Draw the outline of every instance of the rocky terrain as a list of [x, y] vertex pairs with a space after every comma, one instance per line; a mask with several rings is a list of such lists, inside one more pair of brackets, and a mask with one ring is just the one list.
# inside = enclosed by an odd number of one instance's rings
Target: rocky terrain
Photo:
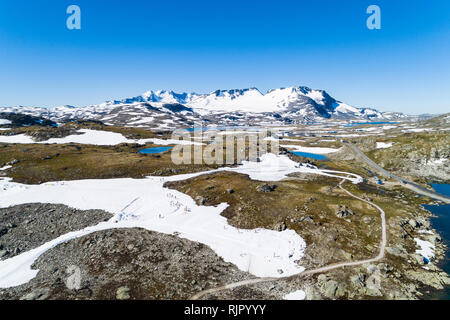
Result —
[[90, 210], [84, 211], [73, 209], [63, 205], [51, 204], [26, 204], [5, 208], [0, 208], [0, 260], [7, 259], [37, 247], [68, 232], [80, 230], [88, 226], [93, 225], [111, 218], [112, 214], [99, 210]]
[[[439, 181], [446, 182], [450, 181], [450, 150], [448, 146], [450, 145], [450, 135], [446, 132], [421, 132], [417, 133], [405, 133], [395, 137], [383, 138], [369, 138], [359, 139], [358, 146], [365, 150], [367, 155], [382, 167], [391, 172], [400, 176], [409, 177], [419, 181]], [[391, 147], [383, 149], [376, 149], [376, 141], [381, 142], [392, 143]]]
[[[38, 275], [27, 284], [7, 289], [0, 289], [0, 299], [187, 299], [201, 290], [251, 278], [248, 274], [225, 262], [206, 246], [171, 235], [162, 234], [141, 229], [116, 229], [97, 232], [62, 244], [45, 253], [34, 263], [33, 268], [39, 270]], [[300, 289], [305, 291], [308, 299], [417, 299], [431, 290], [443, 288], [450, 280], [442, 271], [433, 264], [425, 265], [422, 257], [414, 252], [410, 237], [425, 230], [432, 230], [427, 218], [417, 216], [412, 219], [391, 218], [389, 223], [390, 239], [386, 257], [381, 263], [369, 264], [360, 267], [346, 268], [319, 275], [303, 277], [293, 277], [256, 285], [241, 287], [206, 296], [205, 299], [280, 299], [288, 293]], [[14, 210], [34, 207], [34, 212], [45, 214], [53, 218], [61, 218], [59, 211], [68, 210], [62, 205], [24, 205], [15, 207]], [[437, 257], [442, 255], [444, 248], [439, 237], [427, 233], [426, 238], [435, 244]], [[313, 244], [302, 262], [318, 258], [314, 251], [322, 251], [326, 255], [330, 251]], [[85, 225], [101, 220], [85, 217], [99, 213], [91, 210], [78, 212]], [[52, 239], [57, 236], [58, 225], [49, 222], [46, 227]], [[40, 237], [41, 224], [31, 224], [28, 228], [36, 237]], [[11, 248], [16, 239], [1, 237], [2, 242]], [[80, 277], [79, 284], [73, 282], [75, 271]], [[38, 244], [39, 238], [28, 241]], [[18, 222], [17, 228], [26, 221]]]
[[[25, 300], [46, 299], [162, 299], [186, 299], [200, 290], [247, 278], [250, 276], [240, 271], [233, 265], [225, 262], [206, 246], [171, 235], [162, 234], [141, 229], [118, 229], [98, 232], [61, 244], [45, 253], [34, 263], [33, 268], [40, 270], [37, 276], [27, 284], [8, 289], [0, 290], [0, 299], [21, 299]], [[74, 272], [79, 272], [81, 283], [68, 284]], [[271, 297], [266, 294], [264, 298]]]
[[0, 128], [3, 127], [13, 128], [26, 126], [30, 126], [35, 125], [48, 127], [58, 125], [53, 121], [48, 119], [40, 116], [35, 116], [26, 114], [11, 112], [0, 112], [0, 119], [2, 119], [4, 123], [0, 122]]
[[442, 128], [446, 128], [448, 129], [450, 125], [450, 113], [446, 113], [435, 117], [430, 118], [432, 119], [427, 119], [422, 122], [422, 125], [426, 127], [437, 128], [435, 127]]
[[[378, 215], [357, 201], [350, 201], [337, 189], [323, 185], [321, 179], [303, 176], [303, 183], [290, 180], [277, 183], [276, 188], [267, 188], [268, 184], [257, 184], [253, 188], [251, 181], [226, 174], [222, 174], [212, 177], [204, 176], [189, 180], [167, 184], [167, 186], [186, 192], [208, 206], [225, 201], [231, 205], [223, 213], [231, 224], [243, 228], [251, 228], [262, 227], [282, 231], [287, 228], [296, 230], [308, 243], [306, 252], [300, 263], [308, 270], [342, 261], [353, 261], [375, 256], [379, 245], [380, 224]], [[429, 221], [430, 213], [422, 209], [413, 193], [393, 188], [386, 189], [367, 184], [361, 184], [356, 187], [345, 186], [363, 198], [370, 199], [386, 210], [388, 225], [388, 244], [385, 257], [380, 263], [367, 264], [360, 267], [345, 268], [319, 275], [304, 277], [300, 276], [274, 282], [209, 295], [204, 298], [222, 298], [229, 299], [236, 296], [248, 297], [256, 290], [282, 293], [281, 287], [287, 287], [301, 289], [307, 292], [307, 299], [418, 299], [431, 290], [439, 290], [450, 284], [450, 278], [437, 266], [447, 247], [432, 228]], [[427, 264], [422, 256], [416, 252], [417, 246], [414, 239], [419, 237], [435, 245], [435, 257], [432, 264]], [[313, 180], [315, 187], [310, 187]]]

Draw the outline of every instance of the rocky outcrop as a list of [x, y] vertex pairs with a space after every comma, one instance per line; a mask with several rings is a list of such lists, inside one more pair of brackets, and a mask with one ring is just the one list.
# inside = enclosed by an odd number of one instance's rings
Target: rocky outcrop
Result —
[[347, 217], [355, 215], [355, 214], [351, 209], [346, 206], [339, 205], [339, 206], [335, 213], [337, 217], [342, 218], [347, 218]]
[[259, 192], [273, 192], [276, 188], [277, 186], [274, 184], [265, 184], [257, 186], [256, 190]]
[[387, 170], [399, 176], [410, 176], [425, 179], [435, 179], [445, 181], [450, 181], [450, 150], [448, 147], [450, 144], [450, 137], [448, 133], [434, 133], [409, 133], [399, 138], [393, 146], [387, 149], [379, 149], [374, 151], [374, 161]]
[[347, 288], [345, 284], [336, 281], [324, 274], [322, 274], [318, 276], [318, 286], [320, 290], [321, 293], [326, 297], [332, 299], [340, 298], [344, 296], [346, 294], [346, 290]]
[[39, 116], [34, 116], [20, 113], [16, 113], [0, 112], [0, 118], [8, 120], [12, 122], [7, 126], [10, 127], [15, 127], [30, 126], [34, 125], [39, 126], [51, 126], [56, 127], [57, 125], [55, 122]]
[[[249, 278], [248, 274], [239, 270], [232, 264], [224, 261], [208, 246], [174, 236], [136, 228], [131, 229], [117, 229], [101, 231], [79, 238], [71, 240], [45, 252], [33, 265], [32, 269], [39, 269], [38, 275], [26, 284], [6, 289], [0, 289], [0, 299], [122, 299], [186, 299], [206, 288], [215, 287]], [[69, 281], [76, 271], [79, 276], [79, 283], [75, 286], [69, 285]]]
[[283, 231], [287, 229], [286, 223], [284, 221], [279, 223], [278, 223], [274, 225], [273, 230], [279, 231], [279, 232]]
[[48, 204], [24, 204], [0, 209], [0, 260], [9, 258], [39, 246], [62, 235], [72, 231], [76, 231], [109, 219], [113, 216], [111, 214], [101, 210], [77, 210], [64, 205]]
[[386, 247], [386, 252], [389, 254], [406, 259], [408, 255], [407, 251], [400, 245], [397, 245], [393, 247]]
[[130, 299], [130, 288], [126, 287], [127, 286], [123, 286], [118, 289], [117, 290], [116, 295], [116, 299], [119, 300], [125, 300]]

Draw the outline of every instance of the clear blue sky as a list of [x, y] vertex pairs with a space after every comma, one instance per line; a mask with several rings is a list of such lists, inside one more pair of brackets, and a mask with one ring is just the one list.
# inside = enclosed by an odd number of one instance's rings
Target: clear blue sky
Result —
[[[256, 1], [250, 0], [166, 1], [64, 0], [0, 0], [0, 106], [51, 106], [67, 104], [79, 106], [100, 103], [106, 100], [138, 95], [149, 89], [171, 89], [177, 91], [209, 92], [218, 89], [257, 87], [261, 90], [284, 86], [303, 85], [326, 90], [336, 98], [350, 104], [413, 114], [450, 112], [450, 0], [330, 0]], [[366, 26], [366, 7], [374, 3], [381, 7], [382, 30], [368, 30]], [[81, 7], [82, 30], [67, 30], [66, 25], [66, 9], [72, 3]]]

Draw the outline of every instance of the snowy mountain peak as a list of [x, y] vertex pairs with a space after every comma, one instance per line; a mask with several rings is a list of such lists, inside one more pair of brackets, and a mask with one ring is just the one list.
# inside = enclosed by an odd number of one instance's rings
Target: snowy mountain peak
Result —
[[163, 107], [167, 104], [180, 104], [192, 111], [203, 116], [210, 114], [239, 112], [256, 114], [257, 113], [272, 113], [279, 117], [287, 117], [301, 121], [308, 121], [321, 118], [368, 119], [375, 118], [380, 119], [384, 117], [383, 113], [367, 108], [357, 108], [341, 102], [330, 96], [326, 91], [303, 86], [292, 86], [269, 90], [264, 94], [255, 87], [240, 89], [217, 90], [206, 94], [188, 93], [180, 93], [164, 90], [148, 91], [139, 96], [118, 101], [108, 102], [115, 104], [129, 104], [146, 102], [155, 107]]
[[177, 103], [182, 104], [194, 109], [201, 109], [203, 113], [210, 111], [232, 111], [255, 112], [276, 112], [285, 109], [299, 101], [307, 102], [324, 106], [328, 106], [330, 110], [335, 100], [328, 95], [325, 91], [312, 89], [304, 86], [293, 86], [293, 87], [273, 89], [264, 94], [255, 87], [242, 89], [217, 90], [207, 94], [185, 93], [176, 93], [172, 91], [160, 90], [153, 91], [153, 90], [148, 91], [139, 96], [120, 100], [108, 101], [107, 104], [125, 104], [147, 102], [157, 104], [170, 104]]
[[305, 86], [292, 86], [283, 88], [276, 88], [263, 93], [256, 88], [217, 90], [206, 94], [190, 93], [179, 93], [169, 90], [149, 90], [138, 96], [117, 100], [108, 101], [102, 104], [77, 108], [70, 106], [62, 106], [51, 108], [27, 108], [23, 107], [7, 108], [0, 108], [0, 112], [13, 112], [43, 117], [55, 121], [61, 121], [65, 119], [91, 119], [103, 121], [110, 124], [148, 126], [152, 127], [157, 123], [162, 123], [168, 128], [178, 126], [192, 126], [195, 121], [206, 121], [211, 124], [218, 124], [234, 125], [250, 123], [304, 123], [321, 121], [325, 119], [391, 120], [407, 117], [401, 114], [390, 112], [380, 112], [374, 109], [354, 107], [337, 100], [332, 97], [324, 90], [313, 89]]

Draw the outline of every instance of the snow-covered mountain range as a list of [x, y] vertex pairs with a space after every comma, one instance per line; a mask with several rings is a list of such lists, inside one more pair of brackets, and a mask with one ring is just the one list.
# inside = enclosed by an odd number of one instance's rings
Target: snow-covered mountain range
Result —
[[45, 118], [58, 122], [70, 119], [95, 119], [110, 124], [160, 128], [166, 128], [192, 126], [196, 122], [201, 121], [206, 124], [232, 125], [286, 124], [316, 122], [328, 119], [389, 120], [408, 117], [400, 113], [388, 112], [382, 112], [369, 108], [359, 108], [348, 105], [333, 98], [325, 90], [317, 90], [301, 86], [273, 89], [264, 94], [255, 88], [224, 90], [218, 90], [208, 94], [186, 93], [178, 93], [163, 90], [153, 91], [148, 91], [141, 95], [135, 97], [118, 100], [108, 101], [102, 104], [83, 107], [79, 108], [68, 106], [49, 108], [34, 108], [26, 107], [0, 108], [0, 112], [16, 112]]

